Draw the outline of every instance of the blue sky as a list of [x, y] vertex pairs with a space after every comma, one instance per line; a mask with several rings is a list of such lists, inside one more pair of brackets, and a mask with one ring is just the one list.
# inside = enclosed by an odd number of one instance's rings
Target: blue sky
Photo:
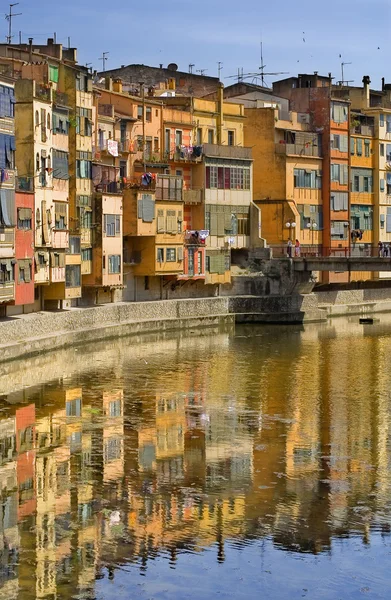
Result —
[[[255, 72], [260, 65], [260, 39], [263, 39], [266, 71], [285, 71], [292, 75], [316, 70], [323, 75], [331, 71], [337, 81], [341, 78], [341, 61], [352, 62], [345, 67], [345, 79], [354, 80], [354, 85], [360, 85], [364, 74], [371, 75], [372, 87], [379, 88], [382, 75], [391, 83], [391, 69], [387, 70], [389, 50], [387, 44], [391, 13], [389, 0], [280, 0], [274, 3], [267, 0], [150, 0], [144, 3], [127, 0], [62, 0], [22, 0], [13, 10], [24, 14], [14, 19], [15, 41], [21, 29], [24, 40], [31, 35], [36, 43], [42, 42], [56, 30], [58, 41], [67, 44], [67, 37], [71, 36], [71, 45], [78, 48], [79, 63], [91, 62], [97, 70], [102, 68], [99, 59], [103, 51], [109, 52], [106, 69], [115, 68], [123, 64], [142, 63], [156, 66], [176, 62], [181, 70], [187, 71], [189, 63], [195, 63], [194, 71], [205, 68], [208, 75], [217, 76], [217, 61], [223, 61], [222, 80], [226, 85], [234, 80], [226, 78], [236, 73], [239, 66], [246, 72]], [[0, 8], [4, 14], [8, 11], [8, 3], [0, 0]], [[1, 35], [3, 40], [7, 33], [7, 22], [4, 18]]]

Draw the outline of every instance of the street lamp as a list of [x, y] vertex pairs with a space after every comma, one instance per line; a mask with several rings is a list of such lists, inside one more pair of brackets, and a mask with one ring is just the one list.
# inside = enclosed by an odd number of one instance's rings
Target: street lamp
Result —
[[[289, 230], [289, 240], [293, 240], [292, 239], [292, 230], [296, 228], [296, 222], [294, 221], [287, 221], [285, 225]], [[289, 241], [288, 242], [288, 256], [291, 257], [292, 253], [292, 245], [294, 244], [289, 245]]]
[[316, 222], [314, 221], [310, 221], [312, 222], [307, 223], [307, 228], [311, 230], [312, 234], [311, 237], [311, 241], [312, 247], [314, 244], [314, 232], [317, 228], [318, 226]]

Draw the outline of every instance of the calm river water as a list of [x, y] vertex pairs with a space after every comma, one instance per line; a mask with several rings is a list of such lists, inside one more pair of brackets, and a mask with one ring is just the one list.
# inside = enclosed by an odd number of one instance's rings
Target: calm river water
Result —
[[56, 599], [234, 599], [388, 599], [391, 540], [391, 316], [384, 316], [374, 325], [359, 326], [358, 317], [335, 320], [325, 325], [257, 327], [196, 331], [174, 337], [123, 340], [66, 350], [16, 363], [0, 365], [0, 478], [1, 494], [0, 529], [0, 598], [5, 600]]

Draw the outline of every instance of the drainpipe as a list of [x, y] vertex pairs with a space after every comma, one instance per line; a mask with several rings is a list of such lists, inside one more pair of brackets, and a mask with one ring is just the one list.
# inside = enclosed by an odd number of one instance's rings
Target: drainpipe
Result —
[[218, 87], [218, 108], [217, 131], [217, 143], [222, 146], [223, 140], [223, 118], [224, 120], [223, 107], [224, 97], [223, 95], [224, 87], [223, 83], [219, 82]]

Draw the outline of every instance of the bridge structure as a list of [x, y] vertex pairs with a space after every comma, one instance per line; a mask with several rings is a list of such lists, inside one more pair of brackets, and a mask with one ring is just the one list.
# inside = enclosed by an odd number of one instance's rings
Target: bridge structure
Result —
[[359, 271], [378, 272], [391, 272], [391, 248], [380, 249], [377, 247], [368, 246], [364, 247], [353, 246], [350, 248], [324, 248], [320, 247], [312, 248], [301, 248], [298, 250], [293, 247], [291, 249], [291, 256], [289, 256], [287, 246], [272, 249], [272, 257], [277, 259], [286, 258], [292, 260], [294, 271], [301, 272], [319, 271], [340, 272], [355, 272]]

